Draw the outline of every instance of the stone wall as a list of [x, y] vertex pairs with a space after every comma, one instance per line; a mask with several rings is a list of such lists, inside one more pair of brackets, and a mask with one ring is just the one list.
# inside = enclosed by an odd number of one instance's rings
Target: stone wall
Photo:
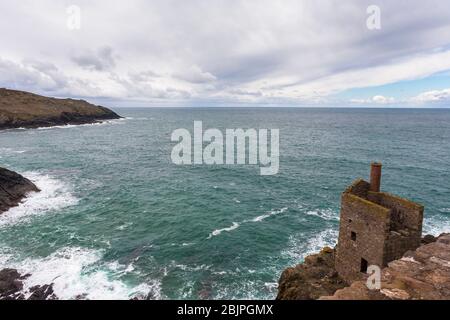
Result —
[[351, 284], [351, 286], [338, 290], [333, 295], [321, 297], [322, 300], [450, 300], [450, 234], [443, 234], [438, 237], [437, 241], [421, 246], [414, 251], [408, 251], [401, 259], [390, 262], [387, 268], [383, 269], [381, 275], [381, 288], [374, 290], [369, 290], [366, 285], [366, 281], [357, 281]]
[[342, 201], [339, 236], [337, 248], [336, 265], [336, 269], [340, 275], [347, 281], [351, 281], [356, 279], [361, 275], [361, 271], [364, 266], [375, 265], [383, 266], [384, 262], [384, 252], [389, 232], [390, 222], [390, 210], [374, 203], [366, 200], [350, 193], [344, 193], [342, 196]]

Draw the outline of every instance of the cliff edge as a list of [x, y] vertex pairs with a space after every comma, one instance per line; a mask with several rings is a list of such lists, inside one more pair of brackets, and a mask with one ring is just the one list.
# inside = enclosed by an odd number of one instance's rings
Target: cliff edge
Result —
[[304, 262], [295, 267], [286, 269], [282, 274], [279, 281], [279, 290], [277, 300], [313, 300], [317, 299], [324, 300], [450, 300], [450, 234], [443, 234], [436, 238], [428, 235], [422, 239], [422, 245], [416, 250], [406, 252], [402, 258], [390, 262], [386, 268], [382, 269], [381, 276], [381, 288], [377, 290], [369, 290], [364, 279], [347, 283], [339, 276], [334, 267], [335, 251], [330, 248], [324, 248], [320, 253], [306, 257]]
[[93, 105], [83, 100], [65, 99], [59, 99], [46, 97], [27, 92], [0, 88], [0, 129], [48, 127], [58, 125], [93, 123], [104, 120], [117, 119], [122, 118], [114, 112], [104, 107]]
[[366, 281], [355, 281], [348, 287], [336, 291], [333, 295], [322, 297], [322, 300], [450, 300], [450, 234], [443, 234], [438, 237], [436, 241], [428, 244], [423, 245], [414, 251], [409, 251], [400, 259], [390, 262], [387, 267], [382, 270], [381, 277], [381, 290], [369, 290], [366, 285]]

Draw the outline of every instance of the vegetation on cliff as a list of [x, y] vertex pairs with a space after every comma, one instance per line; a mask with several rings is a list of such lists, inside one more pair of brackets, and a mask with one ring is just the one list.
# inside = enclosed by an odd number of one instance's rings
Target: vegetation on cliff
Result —
[[98, 121], [121, 118], [116, 113], [104, 107], [94, 105], [82, 100], [50, 98], [26, 92], [0, 88], [0, 129], [46, 127], [58, 125], [94, 123]]

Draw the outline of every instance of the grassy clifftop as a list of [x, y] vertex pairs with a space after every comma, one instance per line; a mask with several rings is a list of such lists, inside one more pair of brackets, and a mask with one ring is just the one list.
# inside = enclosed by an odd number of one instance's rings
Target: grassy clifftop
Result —
[[59, 99], [46, 97], [27, 92], [5, 89], [0, 89], [0, 129], [21, 128], [31, 128], [70, 124], [80, 124], [91, 123], [103, 120], [114, 119], [121, 117], [107, 108], [91, 104], [83, 100], [65, 99]]

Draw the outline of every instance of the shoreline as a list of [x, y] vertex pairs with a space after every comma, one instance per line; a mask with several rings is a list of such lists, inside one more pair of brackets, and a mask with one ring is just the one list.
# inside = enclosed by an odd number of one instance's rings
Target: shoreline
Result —
[[47, 97], [23, 91], [12, 90], [0, 88], [0, 130], [17, 129], [21, 128], [30, 129], [35, 129], [41, 127], [49, 127], [67, 125], [77, 125], [98, 123], [103, 121], [119, 119], [123, 118], [113, 111], [105, 107], [94, 105], [84, 100], [62, 99]]

